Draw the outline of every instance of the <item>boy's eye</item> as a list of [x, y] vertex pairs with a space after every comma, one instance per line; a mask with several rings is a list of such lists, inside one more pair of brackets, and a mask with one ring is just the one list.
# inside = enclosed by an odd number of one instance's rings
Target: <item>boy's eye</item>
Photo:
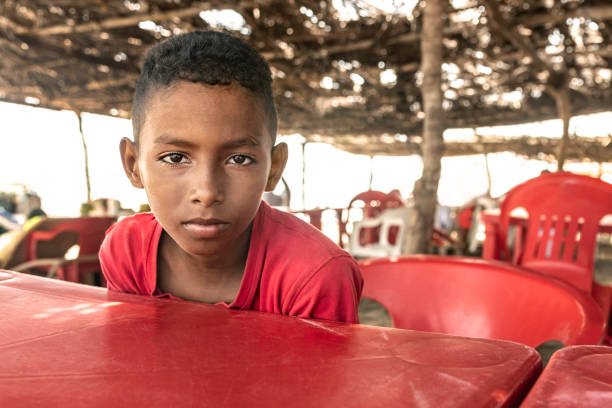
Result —
[[185, 159], [186, 159], [184, 155], [180, 153], [171, 153], [165, 155], [161, 157], [161, 160], [166, 163], [176, 165], [174, 164], [179, 164], [183, 163]]
[[239, 154], [230, 157], [228, 161], [230, 164], [243, 165], [251, 164], [254, 160], [248, 156]]

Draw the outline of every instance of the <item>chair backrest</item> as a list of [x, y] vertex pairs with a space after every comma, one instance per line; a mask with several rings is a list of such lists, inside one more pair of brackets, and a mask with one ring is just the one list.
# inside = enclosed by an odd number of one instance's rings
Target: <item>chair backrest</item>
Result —
[[[345, 226], [349, 222], [351, 210], [357, 202], [364, 202], [363, 213], [363, 219], [368, 219], [375, 218], [380, 215], [383, 211], [393, 208], [404, 207], [405, 205], [396, 190], [393, 191], [388, 194], [380, 191], [373, 190], [369, 190], [358, 194], [349, 202], [346, 214], [346, 219], [340, 220], [340, 232], [341, 236], [339, 240], [340, 242], [344, 241], [342, 235], [348, 236]], [[363, 244], [371, 244], [377, 242], [379, 238], [378, 229], [373, 229], [365, 230], [360, 239]], [[393, 229], [390, 236], [393, 242], [397, 232]]]
[[601, 220], [605, 215], [612, 213], [612, 185], [596, 178], [564, 172], [543, 175], [527, 181], [510, 190], [501, 204], [500, 213], [500, 224], [498, 242], [506, 256], [510, 258], [507, 243], [508, 230], [510, 225], [511, 212], [518, 208], [524, 208], [529, 215], [521, 252], [513, 257], [516, 264], [560, 278], [587, 292], [591, 292], [597, 231]]
[[364, 218], [371, 218], [375, 217], [386, 209], [390, 208], [403, 207], [404, 205], [401, 199], [394, 194], [389, 194], [379, 191], [373, 190], [369, 190], [358, 194], [351, 200], [347, 208], [350, 210], [356, 202], [362, 201], [364, 204]]
[[548, 340], [559, 340], [566, 345], [579, 344], [597, 344], [603, 335], [604, 325], [602, 313], [593, 299], [565, 282], [501, 262], [473, 258], [426, 255], [415, 255], [361, 261], [360, 265], [364, 279], [363, 297], [377, 301], [389, 311], [394, 327], [472, 337], [503, 339], [522, 343], [534, 347]]
[[4, 267], [10, 268], [25, 262], [43, 258], [63, 258], [69, 248], [75, 245], [79, 245], [79, 256], [97, 254], [107, 229], [117, 220], [113, 217], [95, 217], [61, 218], [49, 217], [39, 222], [28, 231], [24, 233]]
[[[408, 228], [414, 216], [414, 209], [407, 207], [399, 207], [385, 210], [375, 218], [364, 219], [353, 224], [353, 231], [349, 239], [349, 243], [348, 252], [357, 257], [382, 257], [402, 254], [406, 246], [406, 242], [408, 233]], [[375, 238], [376, 242], [363, 242], [363, 231], [379, 227], [379, 231]]]

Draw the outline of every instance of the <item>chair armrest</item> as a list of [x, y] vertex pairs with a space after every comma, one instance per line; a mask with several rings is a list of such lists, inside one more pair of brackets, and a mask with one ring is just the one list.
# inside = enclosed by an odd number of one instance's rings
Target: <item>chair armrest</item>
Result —
[[27, 257], [31, 259], [35, 257], [37, 244], [41, 241], [47, 241], [52, 239], [59, 234], [62, 230], [55, 230], [53, 231], [30, 231], [29, 235], [27, 251]]
[[98, 254], [91, 254], [78, 257], [74, 259], [56, 258], [43, 258], [25, 262], [10, 269], [16, 272], [25, 272], [33, 268], [48, 267], [47, 277], [55, 277], [59, 268], [72, 263], [98, 261], [99, 259]]
[[376, 227], [382, 224], [383, 220], [379, 218], [367, 218], [369, 219], [364, 219], [359, 221], [355, 221], [353, 225], [354, 225], [354, 230], [358, 227], [365, 228]]

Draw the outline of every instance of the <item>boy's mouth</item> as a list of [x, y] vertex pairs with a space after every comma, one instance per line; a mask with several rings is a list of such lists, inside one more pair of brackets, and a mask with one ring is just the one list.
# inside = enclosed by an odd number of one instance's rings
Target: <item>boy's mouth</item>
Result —
[[213, 238], [221, 234], [229, 227], [230, 223], [218, 219], [210, 218], [207, 219], [203, 218], [195, 218], [188, 221], [182, 223], [186, 230], [190, 233], [198, 238]]

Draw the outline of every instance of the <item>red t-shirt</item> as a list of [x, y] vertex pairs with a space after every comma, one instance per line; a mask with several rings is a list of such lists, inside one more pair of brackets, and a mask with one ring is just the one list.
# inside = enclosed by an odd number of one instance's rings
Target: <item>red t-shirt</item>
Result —
[[[242, 282], [235, 299], [231, 304], [219, 303], [231, 308], [260, 311], [309, 318], [314, 318], [358, 323], [358, 306], [363, 284], [363, 280], [358, 266], [352, 257], [325, 236], [320, 231], [292, 215], [272, 208], [262, 202], [253, 222], [249, 250]], [[110, 290], [150, 296], [172, 296], [161, 292], [156, 288], [157, 274], [157, 257], [162, 228], [151, 212], [125, 218], [109, 229], [99, 253], [102, 270]]]

